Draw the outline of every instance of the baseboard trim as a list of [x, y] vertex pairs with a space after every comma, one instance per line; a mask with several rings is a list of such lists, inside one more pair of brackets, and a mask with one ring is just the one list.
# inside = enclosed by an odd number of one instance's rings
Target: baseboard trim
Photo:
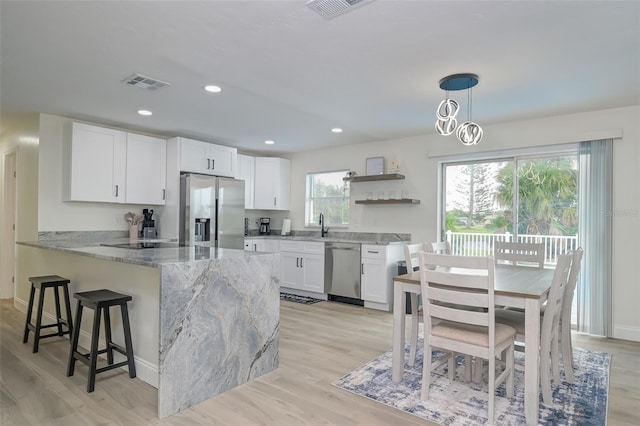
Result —
[[[139, 358], [134, 355], [136, 371], [136, 377], [157, 389], [158, 387], [158, 366]], [[79, 346], [86, 348], [90, 348], [91, 334], [81, 329], [79, 339]], [[19, 311], [26, 315], [27, 309], [27, 301], [18, 298], [14, 298], [14, 307]], [[43, 319], [51, 323], [55, 322], [55, 317], [44, 311]], [[124, 361], [126, 358], [122, 355], [114, 351], [114, 361], [119, 362]], [[105, 348], [105, 343], [104, 339], [99, 339], [99, 347]], [[103, 359], [106, 359], [106, 354], [102, 354], [98, 356]], [[122, 370], [127, 371], [129, 370], [125, 367], [121, 367]], [[69, 335], [65, 335], [64, 338], [68, 339]]]
[[640, 342], [640, 328], [636, 327], [626, 326], [614, 326], [613, 337], [617, 339], [628, 340], [633, 341]]

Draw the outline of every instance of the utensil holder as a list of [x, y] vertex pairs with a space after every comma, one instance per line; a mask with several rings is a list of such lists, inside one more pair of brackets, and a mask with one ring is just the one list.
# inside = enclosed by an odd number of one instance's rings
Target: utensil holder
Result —
[[132, 239], [138, 239], [138, 226], [137, 224], [135, 225], [130, 225], [129, 228], [129, 238]]

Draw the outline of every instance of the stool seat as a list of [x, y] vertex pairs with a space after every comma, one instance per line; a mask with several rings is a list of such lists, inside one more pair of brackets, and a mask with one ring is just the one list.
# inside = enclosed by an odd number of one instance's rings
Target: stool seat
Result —
[[[73, 333], [67, 369], [67, 376], [73, 376], [76, 360], [80, 361], [89, 367], [87, 392], [93, 392], [95, 387], [95, 378], [96, 374], [116, 368], [128, 366], [129, 378], [135, 378], [136, 374], [127, 303], [132, 300], [131, 296], [104, 289], [76, 293], [72, 296], [78, 300], [75, 319], [76, 327]], [[84, 307], [95, 310], [90, 352], [83, 354], [78, 351], [78, 343], [82, 317]], [[109, 310], [111, 306], [120, 306], [124, 333], [125, 347], [112, 342], [110, 314]], [[98, 346], [101, 316], [104, 316], [105, 341], [106, 347], [102, 350], [98, 350]], [[107, 366], [97, 369], [97, 355], [107, 353]], [[119, 363], [114, 363], [113, 354], [114, 350], [126, 356], [127, 360]]]
[[[31, 283], [31, 287], [23, 338], [23, 343], [27, 343], [30, 331], [34, 331], [33, 353], [37, 353], [39, 349], [39, 341], [42, 339], [57, 336], [62, 336], [66, 334], [71, 334], [73, 327], [68, 289], [69, 279], [55, 275], [28, 277]], [[48, 325], [42, 325], [42, 319], [44, 304], [45, 293], [47, 288], [53, 288], [55, 299], [56, 322]], [[38, 310], [36, 313], [36, 321], [35, 325], [31, 323], [36, 288], [40, 290], [38, 302]], [[59, 291], [62, 287], [66, 311], [66, 320], [62, 318], [61, 313]], [[45, 328], [51, 328], [56, 326], [57, 332], [42, 335], [41, 330]], [[66, 330], [62, 329], [65, 325]]]

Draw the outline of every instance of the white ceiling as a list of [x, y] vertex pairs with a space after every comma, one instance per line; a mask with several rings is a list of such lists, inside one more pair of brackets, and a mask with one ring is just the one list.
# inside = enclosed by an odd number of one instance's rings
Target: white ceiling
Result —
[[[306, 0], [284, 1], [1, 1], [0, 6], [0, 104], [4, 119], [18, 113], [40, 112], [167, 136], [179, 135], [234, 146], [243, 151], [260, 153], [304, 151], [325, 146], [385, 140], [434, 132], [435, 109], [445, 94], [438, 86], [439, 79], [452, 73], [478, 73], [480, 82], [473, 90], [473, 121], [485, 124], [640, 104], [640, 1], [428, 1], [376, 0], [328, 21], [306, 6]], [[122, 79], [137, 72], [172, 84], [156, 91], [146, 91], [123, 84]], [[450, 93], [460, 101], [463, 117], [467, 115], [466, 91]], [[204, 84], [218, 84], [224, 91], [216, 95], [203, 92]], [[135, 112], [142, 108], [153, 111], [152, 117], [141, 117]], [[343, 134], [330, 133], [331, 127], [343, 127]], [[265, 138], [277, 141], [272, 147], [264, 145]]]

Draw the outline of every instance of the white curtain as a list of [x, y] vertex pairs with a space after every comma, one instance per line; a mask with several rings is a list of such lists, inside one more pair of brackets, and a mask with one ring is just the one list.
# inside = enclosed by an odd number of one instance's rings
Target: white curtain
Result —
[[577, 292], [578, 318], [578, 331], [591, 334], [612, 337], [611, 298], [612, 256], [611, 252], [612, 220], [612, 181], [613, 159], [613, 140], [603, 140], [582, 142], [579, 146], [579, 229], [578, 236], [580, 245], [585, 249]]

